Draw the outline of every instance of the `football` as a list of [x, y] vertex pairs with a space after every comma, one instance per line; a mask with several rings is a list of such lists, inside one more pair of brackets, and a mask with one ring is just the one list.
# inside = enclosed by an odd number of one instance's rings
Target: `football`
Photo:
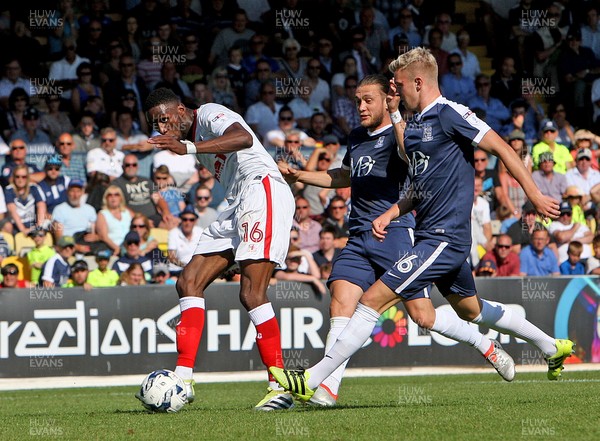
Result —
[[182, 379], [172, 371], [163, 369], [152, 372], [146, 376], [142, 383], [139, 391], [136, 396], [145, 408], [153, 412], [167, 412], [171, 413], [179, 411], [185, 405], [187, 401], [186, 387]]

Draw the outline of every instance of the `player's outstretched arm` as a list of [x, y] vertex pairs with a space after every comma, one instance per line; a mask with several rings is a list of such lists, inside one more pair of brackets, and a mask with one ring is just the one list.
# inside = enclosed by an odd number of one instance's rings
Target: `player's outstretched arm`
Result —
[[279, 165], [279, 169], [287, 183], [291, 183], [300, 182], [306, 184], [324, 188], [342, 188], [350, 186], [350, 171], [343, 168], [338, 168], [325, 171], [303, 171], [292, 169], [291, 167], [284, 165]]
[[[239, 123], [235, 122], [225, 130], [223, 135], [210, 140], [193, 142], [191, 141], [182, 141], [170, 135], [160, 135], [149, 139], [148, 142], [154, 145], [159, 149], [164, 150], [169, 150], [180, 155], [200, 153], [217, 154], [222, 153], [227, 154], [251, 147], [253, 143], [252, 135]], [[195, 151], [190, 151], [190, 147], [192, 150], [195, 146]]]
[[559, 202], [548, 196], [543, 195], [534, 182], [532, 178], [519, 157], [509, 145], [494, 131], [490, 130], [484, 136], [478, 145], [481, 149], [494, 155], [501, 159], [511, 174], [519, 183], [525, 192], [528, 198], [533, 204], [540, 215], [555, 219], [560, 215]]
[[394, 135], [395, 135], [398, 147], [398, 153], [401, 159], [407, 163], [409, 162], [404, 147], [404, 134], [406, 123], [401, 117], [399, 112], [400, 96], [397, 91], [397, 87], [393, 79], [390, 82], [390, 88], [386, 100], [387, 108], [391, 118], [393, 127]]

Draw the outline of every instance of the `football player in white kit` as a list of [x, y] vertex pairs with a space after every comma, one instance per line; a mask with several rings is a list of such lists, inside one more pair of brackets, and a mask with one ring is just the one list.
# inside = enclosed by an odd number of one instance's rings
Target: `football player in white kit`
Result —
[[[160, 88], [151, 93], [146, 102], [147, 119], [161, 135], [147, 140], [159, 149], [166, 149], [181, 155], [181, 161], [195, 160], [191, 155], [212, 172], [216, 179], [226, 188], [227, 208], [216, 221], [204, 230], [191, 261], [186, 265], [176, 284], [181, 310], [181, 319], [176, 328], [178, 357], [175, 372], [186, 381], [190, 403], [194, 397], [192, 372], [201, 338], [205, 315], [204, 289], [236, 261], [241, 269], [240, 299], [257, 331], [256, 343], [262, 360], [267, 368], [272, 366], [283, 367], [282, 353], [279, 328], [272, 306], [267, 297], [267, 288], [275, 266], [284, 262], [287, 252], [295, 205], [290, 188], [281, 175], [275, 162], [240, 115], [221, 105], [210, 103], [193, 110], [186, 108], [170, 89]], [[280, 388], [270, 375], [267, 395], [254, 408], [267, 411], [293, 407], [293, 397]]]

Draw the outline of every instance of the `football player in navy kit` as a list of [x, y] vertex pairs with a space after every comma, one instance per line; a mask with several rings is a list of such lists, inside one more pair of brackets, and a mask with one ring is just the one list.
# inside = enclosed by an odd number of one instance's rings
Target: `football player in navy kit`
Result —
[[[402, 257], [409, 254], [413, 247], [412, 235], [415, 224], [414, 216], [410, 212], [392, 221], [388, 228], [389, 237], [382, 244], [374, 238], [371, 231], [372, 222], [391, 207], [406, 191], [408, 167], [400, 158], [392, 124], [387, 108], [386, 101], [390, 84], [384, 75], [368, 75], [358, 85], [355, 98], [361, 122], [349, 135], [347, 152], [340, 168], [320, 172], [300, 171], [291, 167], [279, 166], [287, 182], [300, 182], [317, 186], [338, 188], [351, 185], [352, 195], [352, 209], [349, 220], [350, 236], [348, 243], [334, 263], [328, 284], [331, 291], [330, 326], [325, 350], [326, 354], [348, 323], [363, 293], [395, 263]], [[419, 300], [407, 299], [405, 307], [410, 316], [417, 320], [426, 313], [436, 318], [422, 325], [452, 339], [470, 344], [482, 353], [506, 380], [514, 378], [514, 362], [500, 347], [454, 314], [442, 310], [436, 313], [428, 297], [429, 286], [423, 286]], [[323, 381], [310, 402], [319, 405], [334, 405], [347, 360], [333, 374]]]
[[[369, 337], [381, 313], [401, 300], [419, 300], [423, 295], [423, 289], [434, 283], [462, 318], [523, 339], [539, 348], [548, 360], [548, 379], [555, 380], [561, 375], [564, 361], [574, 351], [571, 340], [555, 340], [503, 304], [482, 300], [477, 296], [471, 270], [466, 260], [470, 250], [470, 217], [474, 180], [473, 153], [476, 146], [499, 157], [522, 187], [530, 200], [542, 216], [556, 218], [559, 214], [558, 202], [540, 192], [517, 155], [500, 137], [466, 107], [446, 100], [440, 93], [437, 80], [437, 63], [428, 49], [416, 48], [398, 57], [391, 63], [390, 70], [394, 73], [388, 107], [402, 155], [408, 162], [412, 189], [385, 213], [373, 221], [373, 234], [379, 241], [389, 236], [389, 226], [394, 218], [416, 210], [415, 245], [409, 254], [405, 255], [365, 292], [348, 324], [334, 345], [320, 362], [305, 371], [291, 371], [274, 368], [270, 369], [280, 384], [301, 399], [308, 400], [324, 379], [362, 346]], [[411, 121], [404, 123], [397, 109], [401, 99], [408, 110], [416, 113]], [[436, 318], [426, 308], [416, 320], [421, 326]]]

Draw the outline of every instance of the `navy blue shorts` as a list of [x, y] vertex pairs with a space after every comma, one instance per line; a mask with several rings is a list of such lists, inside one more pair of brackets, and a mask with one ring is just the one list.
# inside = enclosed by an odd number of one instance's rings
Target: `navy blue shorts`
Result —
[[413, 249], [412, 229], [396, 227], [389, 229], [385, 241], [380, 242], [373, 238], [371, 230], [366, 231], [350, 236], [347, 244], [333, 263], [332, 272], [327, 282], [328, 286], [335, 280], [343, 280], [355, 284], [365, 291], [402, 257]]
[[457, 294], [464, 297], [469, 297], [476, 294], [475, 286], [470, 266], [466, 260], [470, 253], [470, 247], [462, 245], [453, 245], [447, 242], [429, 239], [417, 241], [414, 247], [398, 261], [381, 277], [381, 281], [405, 300], [424, 297], [428, 297], [428, 288], [435, 282], [442, 295]]

